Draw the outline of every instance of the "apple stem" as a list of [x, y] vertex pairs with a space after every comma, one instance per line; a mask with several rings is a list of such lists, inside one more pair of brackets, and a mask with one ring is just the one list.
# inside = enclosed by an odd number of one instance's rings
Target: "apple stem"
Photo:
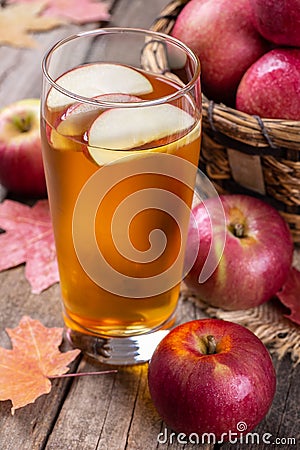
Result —
[[215, 336], [209, 335], [207, 337], [207, 354], [215, 354], [216, 352], [216, 341], [214, 337]]
[[235, 224], [231, 224], [230, 228], [232, 232], [234, 235], [235, 236], [239, 238], [244, 237], [245, 229], [244, 225], [240, 223], [233, 223]]
[[26, 132], [30, 130], [31, 129], [32, 121], [30, 116], [28, 115], [22, 115], [18, 116], [15, 116], [13, 120], [14, 125], [17, 127], [20, 132]]

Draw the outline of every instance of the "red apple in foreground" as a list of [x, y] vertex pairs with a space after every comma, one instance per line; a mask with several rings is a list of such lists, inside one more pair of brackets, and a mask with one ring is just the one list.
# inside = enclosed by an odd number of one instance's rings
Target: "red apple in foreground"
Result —
[[270, 41], [277, 45], [300, 46], [300, 4], [299, 0], [248, 0], [251, 6], [253, 11], [254, 22], [256, 27], [260, 34]]
[[265, 118], [274, 118], [292, 120], [300, 120], [300, 49], [286, 49], [281, 48], [272, 50], [264, 55], [259, 59], [247, 70], [242, 79], [237, 90], [236, 101], [236, 108], [251, 115], [258, 115]]
[[11, 104], [7, 106], [0, 111], [0, 183], [11, 192], [24, 196], [40, 197], [46, 195], [46, 187], [44, 171], [42, 159], [40, 131], [40, 99], [24, 99]]
[[186, 5], [178, 16], [171, 34], [184, 42], [197, 54], [201, 62], [202, 89], [205, 94], [215, 101], [230, 104], [234, 103], [235, 93], [239, 82], [247, 68], [266, 51], [266, 43], [253, 26], [251, 9], [248, 0], [192, 0]]
[[276, 384], [276, 376], [270, 355], [260, 340], [248, 329], [240, 325], [217, 319], [202, 319], [185, 323], [174, 328], [158, 345], [152, 357], [149, 365], [148, 380], [151, 397], [158, 412], [168, 426], [176, 432], [188, 435], [195, 432], [199, 437], [205, 433], [213, 433], [216, 439], [226, 441], [231, 435], [240, 436], [240, 431], [249, 432], [264, 418], [270, 407], [274, 396]]
[[[290, 231], [287, 224], [275, 208], [260, 200], [251, 196], [233, 194], [210, 198], [194, 207], [187, 240], [186, 258], [198, 251], [194, 264], [184, 280], [187, 286], [202, 300], [208, 304], [228, 310], [248, 309], [259, 305], [267, 301], [277, 293], [287, 279], [291, 267], [293, 254], [293, 243]], [[217, 267], [206, 281], [201, 282], [201, 272], [205, 264], [211, 245], [214, 253], [220, 259]], [[223, 216], [219, 214], [220, 202], [225, 214], [225, 224], [222, 220]], [[225, 233], [226, 238], [223, 253], [221, 243]], [[214, 227], [211, 226], [211, 219], [214, 215]]]

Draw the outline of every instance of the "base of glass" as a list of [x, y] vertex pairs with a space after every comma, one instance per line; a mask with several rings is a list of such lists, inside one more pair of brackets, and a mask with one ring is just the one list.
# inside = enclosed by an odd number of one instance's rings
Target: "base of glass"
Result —
[[146, 334], [127, 337], [117, 337], [107, 338], [84, 334], [80, 332], [67, 328], [65, 333], [68, 341], [73, 347], [78, 348], [84, 353], [102, 363], [113, 365], [130, 365], [141, 364], [149, 361], [156, 347], [159, 343], [168, 333], [170, 329], [159, 329]]

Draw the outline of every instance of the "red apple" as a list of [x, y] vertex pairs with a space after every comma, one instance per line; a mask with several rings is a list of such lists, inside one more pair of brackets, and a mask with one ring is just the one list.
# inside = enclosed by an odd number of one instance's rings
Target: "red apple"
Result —
[[276, 376], [270, 355], [260, 340], [248, 329], [240, 325], [217, 319], [203, 319], [184, 323], [176, 327], [158, 344], [149, 364], [148, 380], [151, 397], [158, 412], [169, 427], [178, 433], [189, 435], [196, 433], [199, 437], [205, 433], [211, 433], [221, 442], [239, 436], [241, 431], [250, 432], [264, 418], [270, 407], [274, 396], [276, 384]]
[[272, 118], [296, 120], [300, 120], [300, 49], [286, 49], [282, 48], [272, 50], [264, 55], [253, 64], [245, 73], [238, 87], [236, 98], [236, 108], [251, 115], [258, 115], [265, 118]]
[[40, 131], [40, 99], [24, 99], [11, 104], [7, 106], [0, 111], [0, 183], [11, 192], [24, 196], [29, 196], [38, 197], [46, 195], [46, 187], [44, 171], [42, 159]]
[[300, 4], [299, 0], [248, 0], [253, 10], [254, 23], [260, 34], [270, 41], [278, 45], [296, 46], [300, 46]]
[[252, 13], [248, 0], [191, 0], [183, 9], [179, 15], [173, 28], [172, 35], [184, 42], [198, 55], [201, 62], [202, 82], [203, 91], [210, 99], [228, 104], [234, 103], [235, 93], [239, 82], [247, 68], [266, 51], [266, 44], [252, 24]]
[[[276, 209], [262, 201], [251, 196], [241, 195], [224, 195], [219, 197], [210, 198], [199, 204], [193, 209], [192, 214], [195, 221], [191, 221], [187, 241], [187, 261], [190, 254], [195, 254], [195, 249], [199, 248], [195, 263], [184, 280], [188, 287], [201, 299], [209, 304], [228, 310], [235, 310], [252, 308], [267, 301], [277, 293], [287, 279], [292, 262], [293, 252], [293, 243], [290, 231], [287, 224]], [[206, 281], [201, 282], [201, 272], [205, 264], [211, 244], [220, 261], [217, 267]], [[225, 231], [222, 222], [223, 216], [217, 213], [220, 207], [220, 200], [225, 214]], [[226, 236], [223, 254], [219, 254], [224, 232]], [[213, 229], [211, 225], [211, 215], [215, 216]]]

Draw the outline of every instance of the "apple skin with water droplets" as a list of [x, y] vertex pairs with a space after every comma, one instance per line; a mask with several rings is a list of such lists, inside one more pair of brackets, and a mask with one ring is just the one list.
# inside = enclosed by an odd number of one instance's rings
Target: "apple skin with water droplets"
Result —
[[242, 79], [237, 90], [236, 101], [236, 109], [252, 115], [257, 115], [264, 118], [269, 118], [291, 120], [300, 120], [300, 49], [296, 48], [279, 48], [272, 50], [261, 57], [247, 70]]
[[[207, 304], [227, 310], [241, 310], [255, 307], [271, 299], [287, 280], [293, 260], [293, 241], [288, 225], [276, 209], [265, 202], [251, 196], [235, 194], [229, 194], [207, 199], [193, 208], [192, 213], [194, 219], [190, 224], [187, 241], [186, 259], [195, 252], [194, 248], [198, 248], [196, 260], [192, 268], [184, 279], [185, 283], [197, 296]], [[209, 278], [203, 282], [199, 282], [199, 278], [211, 246], [219, 259], [217, 267]], [[224, 238], [225, 232], [225, 244], [222, 252], [220, 252], [220, 240]], [[222, 215], [218, 214], [220, 206], [220, 200], [225, 216], [225, 223]], [[211, 224], [211, 216], [216, 216], [213, 228]]]
[[210, 318], [187, 322], [176, 327], [159, 343], [149, 363], [148, 381], [151, 398], [158, 412], [169, 428], [178, 433], [184, 433], [187, 438], [196, 434], [201, 444], [201, 436], [205, 433], [213, 433], [215, 438], [223, 442], [229, 440], [229, 433], [251, 432], [266, 415], [273, 401], [276, 385], [276, 375], [269, 352], [257, 336], [245, 327], [228, 321]]
[[249, 3], [253, 10], [254, 22], [255, 25], [260, 34], [269, 41], [277, 45], [284, 46], [300, 46], [300, 4], [299, 0], [249, 0]]
[[201, 79], [203, 91], [208, 98], [217, 102], [222, 102], [228, 105], [234, 105], [235, 94], [238, 84], [247, 68], [267, 50], [268, 44], [257, 31], [253, 25], [252, 14], [248, 0], [193, 0], [188, 2], [178, 16], [171, 34], [187, 45], [198, 55], [201, 62]]

